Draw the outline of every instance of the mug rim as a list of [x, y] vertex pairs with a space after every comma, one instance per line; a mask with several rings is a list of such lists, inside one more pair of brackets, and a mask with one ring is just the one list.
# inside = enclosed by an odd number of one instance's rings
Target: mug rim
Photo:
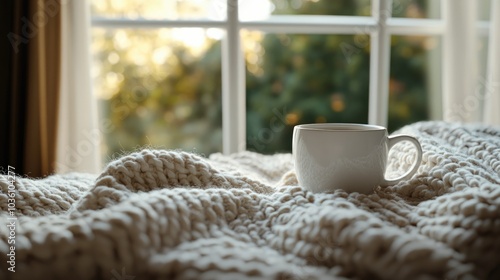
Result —
[[[308, 124], [303, 124], [297, 125], [293, 128], [304, 130], [320, 131], [339, 132], [365, 132], [382, 131], [387, 129], [383, 126], [367, 124], [353, 123], [310, 123]], [[349, 130], [344, 129], [349, 127]]]

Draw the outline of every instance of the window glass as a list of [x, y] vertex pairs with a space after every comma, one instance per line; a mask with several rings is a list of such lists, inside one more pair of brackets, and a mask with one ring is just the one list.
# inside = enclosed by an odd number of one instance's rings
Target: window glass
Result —
[[389, 106], [388, 127], [389, 131], [393, 131], [407, 124], [431, 118], [437, 119], [441, 119], [441, 109], [442, 105], [441, 94], [442, 90], [441, 81], [441, 37], [437, 36], [392, 36], [391, 43], [391, 56], [389, 90]]
[[93, 16], [102, 17], [138, 19], [140, 18], [160, 20], [163, 19], [177, 20], [188, 19], [204, 19], [223, 20], [226, 16], [226, 0], [138, 0], [91, 0], [91, 9]]
[[369, 16], [371, 13], [371, 0], [339, 0], [335, 1], [321, 0], [271, 0], [273, 8], [273, 14], [295, 14], [318, 15], [346, 15]]
[[105, 139], [102, 152], [110, 159], [120, 153], [130, 151], [145, 145], [168, 149], [181, 149], [206, 154], [222, 151], [221, 84], [221, 62], [220, 37], [225, 33], [216, 29], [187, 28], [134, 30], [135, 29], [109, 29], [93, 28], [92, 50], [94, 55], [93, 72], [95, 92], [99, 100], [101, 129]]
[[490, 20], [491, 8], [491, 0], [482, 0], [477, 2], [478, 6], [477, 11], [478, 9], [478, 20], [484, 21], [488, 21]]
[[366, 123], [368, 119], [369, 63], [369, 35], [268, 34], [248, 31], [243, 33], [246, 63], [247, 149], [263, 153], [290, 152], [293, 127], [299, 123], [345, 122]]
[[240, 0], [239, 4], [241, 7], [239, 14], [240, 20], [260, 20], [268, 18], [271, 15], [339, 15], [362, 16], [371, 16], [371, 0], [337, 0], [333, 1], [329, 0]]
[[441, 1], [435, 0], [393, 0], [392, 7], [392, 17], [415, 18], [422, 18], [437, 19], [441, 18]]

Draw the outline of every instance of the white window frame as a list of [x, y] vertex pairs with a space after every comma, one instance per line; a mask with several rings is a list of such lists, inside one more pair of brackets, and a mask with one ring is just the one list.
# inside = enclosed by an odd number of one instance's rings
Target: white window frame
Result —
[[227, 0], [227, 15], [224, 21], [200, 20], [159, 20], [111, 18], [104, 18], [92, 17], [92, 27], [115, 28], [175, 28], [184, 27], [217, 28], [225, 30], [227, 36], [223, 39], [222, 58], [222, 67], [223, 153], [228, 154], [245, 150], [246, 144], [245, 67], [241, 44], [241, 29], [255, 30], [272, 33], [331, 34], [365, 34], [370, 35], [370, 49], [369, 104], [368, 123], [387, 126], [388, 120], [388, 107], [390, 51], [390, 39], [392, 35], [443, 35], [445, 29], [444, 16], [439, 19], [425, 19], [391, 18], [393, 0], [372, 0], [372, 15], [367, 17], [357, 16], [345, 16], [277, 15], [261, 21], [240, 21], [238, 15], [238, 0]]

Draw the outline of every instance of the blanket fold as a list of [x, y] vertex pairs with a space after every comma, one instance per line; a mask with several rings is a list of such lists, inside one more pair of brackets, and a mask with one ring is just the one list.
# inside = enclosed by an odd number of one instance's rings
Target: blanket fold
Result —
[[[420, 141], [424, 152], [421, 165], [413, 178], [389, 187], [376, 187], [371, 195], [366, 195], [338, 190], [327, 193], [312, 193], [299, 186], [294, 172], [291, 154], [264, 155], [248, 152], [229, 155], [214, 154], [207, 158], [184, 152], [161, 150], [144, 150], [127, 155], [110, 162], [100, 175], [78, 174], [55, 175], [42, 179], [37, 179], [0, 175], [0, 279], [294, 279], [500, 279], [500, 128], [477, 125], [463, 125], [438, 122], [421, 122], [403, 128], [396, 132], [412, 135]], [[412, 144], [400, 143], [390, 150], [387, 176], [394, 177], [409, 169], [415, 157]]]

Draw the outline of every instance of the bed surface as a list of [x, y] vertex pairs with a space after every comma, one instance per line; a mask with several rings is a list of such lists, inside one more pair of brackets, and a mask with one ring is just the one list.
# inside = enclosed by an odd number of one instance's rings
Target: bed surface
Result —
[[[500, 279], [500, 128], [475, 125], [462, 125], [437, 122], [421, 122], [403, 128], [395, 133], [411, 134], [421, 142], [423, 151], [422, 164], [413, 178], [391, 187], [374, 189], [373, 194], [365, 195], [338, 190], [328, 193], [311, 193], [298, 186], [290, 153], [268, 156], [247, 152], [225, 156], [217, 153], [207, 158], [188, 153], [160, 150], [145, 150], [113, 160], [98, 176], [85, 174], [54, 175], [43, 179], [16, 178], [13, 184], [16, 189], [15, 273], [8, 271], [9, 233], [8, 191], [9, 177], [0, 175], [0, 279], [305, 279]], [[410, 144], [400, 144], [390, 153], [388, 171], [391, 176], [401, 173], [412, 164], [414, 155]]]

